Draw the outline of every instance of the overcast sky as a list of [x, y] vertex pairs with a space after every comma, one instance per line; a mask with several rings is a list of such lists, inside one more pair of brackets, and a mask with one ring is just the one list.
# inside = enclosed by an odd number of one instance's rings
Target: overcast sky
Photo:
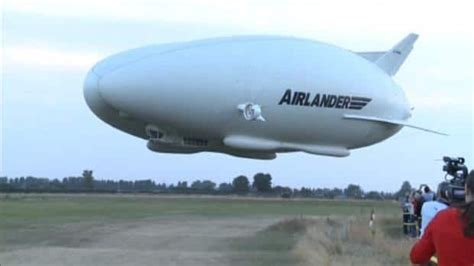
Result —
[[[33, 1], [7, 0], [3, 2], [2, 13], [2, 131], [0, 175], [17, 176], [29, 175], [56, 178], [81, 174], [83, 169], [93, 169], [96, 178], [131, 179], [150, 178], [158, 182], [176, 182], [180, 180], [210, 179], [217, 183], [231, 180], [239, 174], [250, 176], [258, 172], [272, 173], [274, 183], [295, 187], [308, 186], [343, 187], [350, 183], [360, 184], [367, 190], [396, 191], [404, 180], [409, 180], [414, 186], [425, 182], [434, 186], [443, 178], [440, 159], [444, 155], [465, 156], [468, 166], [474, 167], [473, 148], [473, 60], [472, 7], [469, 1], [294, 1], [176, 1], [122, 1], [116, 0], [84, 1]], [[146, 142], [112, 128], [95, 117], [84, 101], [82, 84], [87, 71], [97, 60], [120, 51], [149, 44], [181, 41], [220, 36], [247, 34], [273, 34], [303, 37], [330, 43], [355, 51], [387, 50], [410, 32], [419, 33], [420, 37], [408, 59], [394, 78], [403, 87], [415, 109], [411, 123], [451, 134], [446, 137], [406, 128], [390, 139], [376, 145], [352, 151], [351, 156], [346, 158], [331, 158], [300, 153], [280, 154], [276, 160], [266, 161], [237, 158], [222, 154], [204, 153], [193, 155], [174, 155], [154, 153], [146, 149]]]

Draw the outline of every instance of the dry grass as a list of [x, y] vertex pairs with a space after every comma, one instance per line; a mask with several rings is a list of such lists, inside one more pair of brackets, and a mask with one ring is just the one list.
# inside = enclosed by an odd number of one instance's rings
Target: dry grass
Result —
[[297, 228], [298, 233], [302, 231], [305, 226], [305, 231], [295, 244], [291, 252], [302, 264], [309, 265], [329, 265], [333, 266], [340, 265], [410, 265], [408, 258], [409, 250], [413, 242], [412, 240], [403, 238], [396, 238], [387, 234], [382, 230], [384, 221], [383, 220], [377, 225], [374, 233], [369, 229], [367, 220], [355, 217], [347, 218], [337, 218], [336, 217], [323, 219], [301, 219], [287, 220], [273, 226], [276, 228]]

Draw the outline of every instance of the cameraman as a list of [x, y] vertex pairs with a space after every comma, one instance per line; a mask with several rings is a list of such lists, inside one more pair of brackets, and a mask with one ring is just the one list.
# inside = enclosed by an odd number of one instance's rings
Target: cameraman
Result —
[[[422, 206], [421, 211], [421, 221], [420, 238], [423, 234], [424, 229], [425, 230], [427, 226], [437, 213], [444, 209], [446, 209], [449, 205], [447, 191], [448, 191], [449, 183], [445, 182], [441, 182], [438, 187], [436, 200], [432, 201], [425, 202]], [[425, 190], [426, 192], [426, 188], [430, 189], [426, 185]]]
[[427, 227], [421, 239], [413, 246], [410, 256], [411, 262], [415, 264], [423, 264], [428, 263], [431, 257], [436, 253], [440, 266], [447, 265], [470, 266], [474, 265], [474, 171], [471, 171], [466, 179], [465, 188], [465, 199], [466, 203], [456, 208], [449, 208], [438, 213]]

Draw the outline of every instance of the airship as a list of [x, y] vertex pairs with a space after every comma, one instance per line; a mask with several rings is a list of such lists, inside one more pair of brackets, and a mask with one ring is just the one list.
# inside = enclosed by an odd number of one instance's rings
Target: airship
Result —
[[277, 153], [302, 152], [318, 155], [341, 157], [349, 156], [352, 149], [362, 148], [382, 141], [394, 135], [404, 127], [410, 127], [436, 133], [441, 133], [409, 124], [412, 109], [403, 90], [392, 79], [411, 51], [418, 35], [411, 33], [389, 50], [380, 52], [355, 52], [325, 43], [301, 38], [278, 36], [236, 36], [177, 43], [153, 45], [126, 51], [106, 58], [96, 64], [88, 73], [84, 82], [84, 94], [87, 105], [97, 117], [115, 128], [146, 141], [146, 145], [151, 151], [163, 153], [190, 154], [202, 152], [216, 152], [241, 157], [257, 159], [275, 159]]

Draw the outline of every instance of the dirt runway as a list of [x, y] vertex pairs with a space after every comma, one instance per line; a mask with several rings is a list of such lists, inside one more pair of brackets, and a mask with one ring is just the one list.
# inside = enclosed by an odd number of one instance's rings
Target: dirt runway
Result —
[[227, 265], [234, 264], [228, 257], [236, 252], [231, 247], [232, 241], [239, 237], [249, 236], [277, 221], [277, 218], [265, 218], [247, 217], [243, 218], [227, 217], [199, 217], [178, 216], [161, 218], [147, 219], [136, 222], [109, 224], [83, 224], [65, 225], [56, 232], [50, 232], [46, 241], [32, 245], [26, 243], [7, 251], [0, 253], [0, 265], [151, 265]]

